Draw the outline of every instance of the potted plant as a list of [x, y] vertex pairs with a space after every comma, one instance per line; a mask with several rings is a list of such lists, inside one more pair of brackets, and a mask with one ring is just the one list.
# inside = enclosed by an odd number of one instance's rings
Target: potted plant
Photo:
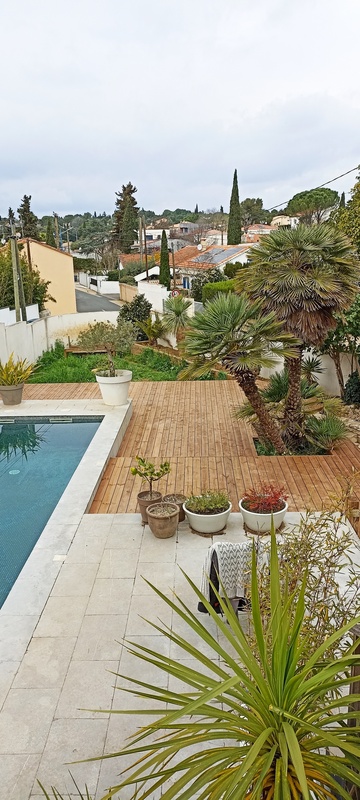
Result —
[[147, 512], [148, 522], [150, 529], [156, 538], [169, 538], [175, 535], [179, 520], [179, 507], [175, 503], [163, 502], [152, 504], [147, 507]]
[[138, 503], [140, 510], [143, 523], [148, 523], [147, 511], [147, 507], [162, 500], [161, 492], [153, 491], [153, 484], [170, 472], [170, 463], [166, 461], [160, 464], [158, 468], [155, 467], [155, 464], [136, 455], [137, 466], [130, 468], [131, 474], [140, 476], [142, 480], [148, 482], [148, 489], [144, 491], [139, 492], [137, 496]]
[[191, 495], [182, 506], [187, 517], [191, 528], [195, 531], [202, 534], [209, 535], [216, 533], [220, 533], [225, 527], [232, 507], [227, 492], [214, 492], [209, 490], [199, 495]]
[[29, 362], [25, 359], [17, 359], [15, 362], [13, 352], [6, 363], [0, 362], [0, 394], [3, 401], [4, 405], [17, 405], [21, 403], [24, 384], [29, 378], [36, 368], [35, 365]]
[[187, 499], [186, 495], [179, 493], [172, 493], [164, 496], [163, 498], [164, 502], [173, 503], [177, 505], [179, 509], [179, 522], [185, 521], [185, 512], [183, 506]]
[[272, 484], [262, 484], [257, 488], [252, 488], [246, 492], [239, 502], [240, 510], [242, 514], [245, 525], [252, 531], [259, 533], [265, 533], [270, 532], [271, 528], [272, 520], [276, 531], [284, 520], [288, 508], [287, 497], [284, 492], [284, 487], [279, 487]]
[[119, 319], [116, 326], [108, 322], [97, 322], [91, 325], [81, 333], [77, 344], [92, 351], [100, 350], [105, 351], [107, 361], [103, 368], [101, 364], [94, 370], [96, 379], [99, 385], [104, 403], [108, 405], [125, 405], [128, 401], [128, 392], [130, 383], [132, 379], [132, 372], [128, 370], [119, 370], [115, 368], [114, 359], [116, 355], [124, 355], [130, 351], [136, 338], [133, 323]]

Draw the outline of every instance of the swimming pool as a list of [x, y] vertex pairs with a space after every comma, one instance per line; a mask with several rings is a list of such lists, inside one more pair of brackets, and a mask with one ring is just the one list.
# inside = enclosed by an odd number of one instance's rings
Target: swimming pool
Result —
[[4, 602], [12, 586], [33, 548], [100, 424], [102, 417], [80, 417], [63, 419], [49, 418], [33, 418], [25, 417], [12, 421], [0, 417], [0, 607]]

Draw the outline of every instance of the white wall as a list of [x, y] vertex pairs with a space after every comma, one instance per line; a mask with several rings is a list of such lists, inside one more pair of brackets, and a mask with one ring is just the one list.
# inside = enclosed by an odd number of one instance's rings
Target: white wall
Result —
[[143, 294], [146, 298], [152, 305], [152, 310], [162, 314], [163, 312], [163, 300], [166, 300], [171, 294], [165, 287], [156, 283], [142, 281], [138, 283], [138, 293]]
[[[330, 395], [337, 396], [341, 396], [334, 363], [330, 357], [324, 354], [321, 358], [324, 369], [324, 372], [316, 374], [316, 377], [319, 384], [324, 391]], [[345, 384], [351, 372], [351, 357], [347, 354], [341, 354], [341, 365], [344, 377]], [[283, 369], [283, 360], [279, 358], [277, 366], [270, 369], [261, 369], [261, 377], [268, 378], [273, 374]], [[356, 364], [352, 369], [356, 370]]]
[[119, 281], [111, 281], [102, 279], [98, 281], [97, 292], [102, 295], [111, 294], [115, 294], [120, 297], [119, 285]]
[[110, 281], [103, 275], [96, 276], [87, 274], [86, 272], [78, 272], [78, 283], [86, 288], [89, 288], [101, 295], [108, 294], [117, 294], [120, 298], [119, 285], [119, 281]]
[[118, 311], [100, 311], [98, 312], [88, 312], [49, 317], [29, 323], [22, 322], [11, 325], [0, 324], [0, 361], [7, 361], [12, 351], [17, 358], [25, 358], [32, 362], [36, 361], [40, 356], [54, 344], [56, 340], [60, 340], [66, 345], [75, 343], [80, 332], [90, 324], [99, 321], [108, 321], [116, 325]]
[[[15, 309], [5, 308], [0, 309], [0, 323], [7, 325], [11, 325], [16, 323], [16, 313]], [[34, 304], [26, 306], [27, 318], [30, 320], [34, 320], [39, 318], [39, 309], [38, 304]]]

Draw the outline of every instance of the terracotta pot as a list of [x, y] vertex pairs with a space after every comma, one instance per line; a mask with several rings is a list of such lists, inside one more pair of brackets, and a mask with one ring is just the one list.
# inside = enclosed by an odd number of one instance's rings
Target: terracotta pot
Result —
[[179, 522], [185, 521], [185, 513], [183, 507], [183, 505], [187, 498], [185, 495], [178, 493], [174, 493], [172, 494], [168, 494], [163, 497], [164, 502], [174, 503], [178, 506], [179, 510]]
[[156, 503], [162, 500], [162, 494], [156, 491], [152, 491], [151, 495], [149, 498], [150, 493], [148, 490], [140, 492], [137, 496], [137, 499], [141, 515], [142, 521], [145, 525], [148, 521], [147, 512], [147, 507]]
[[2, 398], [4, 405], [17, 405], [21, 403], [24, 384], [10, 385], [0, 385], [0, 394]]
[[[148, 522], [150, 528], [155, 537], [163, 539], [173, 537], [176, 532], [179, 520], [179, 509], [177, 505], [172, 503], [166, 503], [164, 501], [148, 506], [147, 510]], [[167, 514], [162, 513], [164, 509], [168, 510]]]
[[243, 521], [250, 530], [257, 533], [261, 533], [270, 532], [272, 520], [276, 531], [279, 528], [284, 520], [289, 505], [284, 501], [284, 508], [272, 514], [258, 513], [250, 511], [244, 508], [242, 504], [242, 500], [239, 500], [239, 506], [243, 517]]

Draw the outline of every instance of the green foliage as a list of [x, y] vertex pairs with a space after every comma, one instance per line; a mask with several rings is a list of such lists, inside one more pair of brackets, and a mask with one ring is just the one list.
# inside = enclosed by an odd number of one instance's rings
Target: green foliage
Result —
[[358, 175], [354, 186], [351, 193], [351, 198], [345, 207], [340, 207], [335, 219], [337, 225], [351, 240], [357, 251], [358, 257], [360, 257], [360, 175]]
[[219, 282], [223, 280], [223, 273], [217, 267], [212, 269], [206, 270], [193, 278], [191, 285], [191, 296], [194, 300], [198, 302], [202, 302], [202, 291], [204, 286], [208, 283]]
[[142, 341], [146, 339], [146, 335], [140, 328], [138, 324], [140, 322], [146, 322], [149, 318], [152, 306], [151, 303], [147, 300], [143, 294], [139, 294], [134, 297], [132, 301], [124, 304], [121, 308], [118, 316], [118, 320], [126, 320], [132, 322], [135, 327], [137, 341]]
[[[123, 773], [121, 781], [106, 794], [107, 799], [133, 790], [137, 800], [143, 800], [161, 789], [166, 800], [198, 796], [225, 800], [272, 797], [290, 800], [333, 800], [340, 795], [345, 800], [350, 800], [359, 782], [360, 745], [351, 723], [359, 713], [351, 709], [355, 699], [348, 689], [350, 667], [360, 666], [360, 656], [349, 642], [349, 630], [360, 623], [360, 616], [354, 616], [322, 639], [318, 647], [305, 649], [311, 624], [315, 630], [319, 611], [315, 605], [315, 618], [309, 616], [306, 601], [313, 589], [307, 573], [307, 562], [304, 557], [293, 580], [273, 530], [269, 556], [264, 566], [266, 571], [268, 608], [261, 606], [259, 600], [262, 589], [254, 544], [251, 568], [251, 642], [239, 621], [228, 599], [215, 591], [222, 612], [219, 616], [191, 579], [185, 576], [197, 600], [201, 601], [211, 617], [214, 634], [194, 615], [193, 608], [177, 598], [171, 599], [149, 583], [155, 593], [172, 613], [175, 621], [171, 629], [162, 623], [149, 623], [153, 631], [179, 647], [184, 655], [183, 659], [173, 658], [164, 649], [154, 650], [136, 642], [128, 642], [129, 652], [143, 663], [145, 678], [140, 682], [131, 675], [124, 676], [131, 686], [133, 695], [141, 701], [134, 709], [116, 712], [143, 716], [144, 710], [155, 719], [140, 729], [123, 749], [106, 757], [133, 759], [132, 766]], [[181, 683], [173, 692], [163, 689], [163, 681], [150, 683], [146, 679], [146, 661], [159, 669], [159, 676], [169, 675]], [[322, 553], [326, 553], [326, 528], [323, 548], [317, 543], [317, 561], [322, 566]], [[317, 601], [328, 610], [320, 592]], [[181, 623], [181, 634], [176, 631], [176, 619]], [[341, 653], [331, 656], [341, 642]], [[296, 579], [301, 569], [304, 578]]]
[[134, 196], [138, 189], [129, 181], [127, 185], [122, 185], [122, 190], [116, 193], [116, 199], [114, 217], [114, 225], [112, 233], [112, 241], [125, 253], [130, 251], [130, 247], [137, 238], [137, 221], [139, 209]]
[[305, 424], [305, 437], [310, 444], [314, 447], [316, 453], [330, 454], [338, 443], [344, 440], [348, 435], [347, 426], [342, 420], [332, 414], [327, 414], [320, 417], [313, 415], [307, 416]]
[[25, 194], [18, 209], [18, 213], [21, 221], [22, 235], [26, 238], [32, 238], [38, 240], [40, 239], [38, 225], [38, 219], [35, 214], [31, 210], [30, 205], [31, 199], [31, 195], [27, 195]]
[[204, 285], [202, 292], [202, 301], [204, 304], [208, 301], [213, 299], [217, 294], [222, 293], [227, 293], [235, 291], [235, 281], [233, 278], [232, 280], [222, 281], [214, 283], [209, 283]]
[[169, 473], [171, 471], [170, 462], [166, 461], [161, 463], [157, 469], [155, 464], [139, 456], [136, 456], [137, 466], [130, 468], [131, 474], [139, 476], [149, 484], [149, 491], [152, 495], [153, 488], [153, 484]]
[[36, 368], [35, 365], [29, 362], [25, 359], [19, 359], [15, 360], [12, 352], [7, 362], [3, 363], [0, 360], [0, 385], [8, 386], [9, 385], [18, 385], [27, 382]]
[[301, 370], [303, 375], [308, 383], [318, 383], [317, 375], [324, 373], [325, 369], [322, 364], [322, 359], [318, 356], [313, 354], [309, 356], [303, 356], [301, 366]]
[[248, 226], [255, 223], [268, 223], [271, 219], [271, 213], [263, 208], [263, 202], [261, 198], [245, 198], [240, 204], [240, 208], [241, 220], [244, 227]]
[[169, 257], [168, 244], [166, 234], [163, 229], [161, 239], [160, 262], [159, 283], [169, 290], [170, 290], [170, 274]]
[[99, 273], [99, 263], [96, 259], [90, 258], [82, 258], [74, 255], [73, 260], [74, 270], [77, 271], [88, 272], [95, 275]]
[[212, 514], [224, 512], [229, 509], [229, 497], [227, 492], [215, 492], [208, 490], [199, 495], [191, 495], [186, 502], [186, 508], [190, 511], [196, 514]]
[[[35, 264], [30, 268], [26, 257], [22, 254], [21, 245], [20, 246], [19, 258], [25, 297], [25, 301], [27, 305], [38, 304], [40, 310], [43, 310], [47, 300], [53, 299], [49, 292], [50, 281], [46, 281], [41, 278]], [[0, 249], [0, 308], [7, 307], [13, 309], [15, 306], [14, 299], [13, 276], [10, 243]]]
[[345, 385], [344, 400], [346, 404], [360, 404], [360, 377], [358, 372], [354, 370], [350, 375]]
[[54, 232], [53, 220], [50, 216], [48, 219], [46, 231], [46, 238], [45, 240], [47, 245], [54, 247], [56, 247]]
[[39, 450], [41, 443], [45, 441], [45, 437], [35, 430], [35, 425], [31, 423], [25, 424], [16, 423], [13, 425], [3, 425], [0, 435], [0, 454], [8, 461], [12, 458], [20, 455], [27, 460], [28, 453], [34, 453]]
[[231, 279], [235, 277], [239, 269], [243, 269], [245, 265], [240, 262], [235, 262], [234, 264], [232, 263], [227, 263], [224, 269], [224, 274], [227, 278]]
[[241, 218], [237, 174], [237, 170], [235, 169], [234, 173], [232, 190], [230, 202], [227, 236], [227, 243], [233, 245], [241, 243], [241, 237], [242, 233], [241, 226]]
[[156, 345], [159, 338], [160, 339], [166, 339], [166, 331], [165, 326], [163, 322], [160, 318], [158, 313], [155, 311], [155, 320], [150, 316], [143, 322], [138, 321], [138, 326], [145, 334], [151, 345]]
[[87, 329], [80, 334], [78, 340], [77, 344], [86, 349], [102, 349], [106, 351], [108, 364], [107, 369], [110, 377], [115, 376], [115, 372], [114, 357], [116, 353], [123, 355], [130, 352], [132, 345], [135, 340], [135, 333], [133, 323], [119, 319], [116, 326], [106, 322], [98, 322], [89, 325]]
[[337, 191], [324, 187], [326, 188], [315, 189], [298, 193], [291, 199], [287, 207], [286, 214], [300, 216], [303, 222], [310, 224], [314, 221], [320, 223], [323, 219], [326, 211], [333, 208], [339, 204], [339, 196]]
[[164, 309], [163, 322], [166, 331], [175, 334], [177, 342], [181, 338], [189, 321], [188, 310], [192, 304], [191, 301], [180, 295], [168, 298], [164, 303]]

